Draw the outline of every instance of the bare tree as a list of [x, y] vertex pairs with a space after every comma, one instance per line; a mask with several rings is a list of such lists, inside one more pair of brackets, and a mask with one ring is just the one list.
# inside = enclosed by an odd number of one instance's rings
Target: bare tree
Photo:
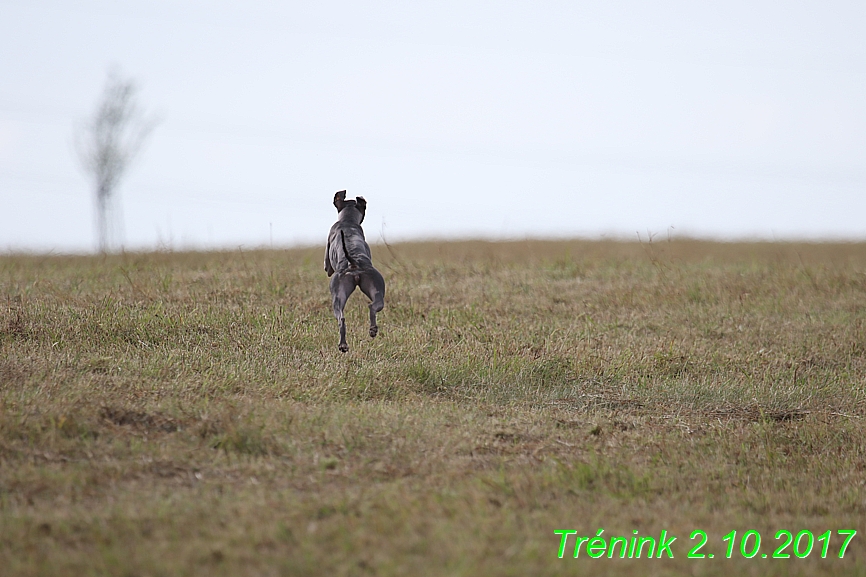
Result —
[[132, 79], [123, 79], [117, 70], [111, 70], [98, 108], [90, 118], [77, 127], [75, 134], [75, 148], [84, 169], [94, 180], [96, 196], [96, 220], [99, 252], [109, 251], [122, 241], [122, 221], [119, 217], [116, 194], [118, 185], [127, 168], [140, 150], [156, 123], [155, 119], [146, 118], [136, 102], [137, 89]]

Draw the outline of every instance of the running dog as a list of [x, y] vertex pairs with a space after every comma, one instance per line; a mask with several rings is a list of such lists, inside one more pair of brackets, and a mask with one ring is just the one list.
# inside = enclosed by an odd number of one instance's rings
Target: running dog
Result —
[[338, 212], [337, 222], [330, 229], [324, 261], [324, 267], [330, 279], [330, 287], [334, 314], [339, 324], [340, 339], [339, 350], [345, 353], [349, 349], [346, 339], [346, 326], [343, 312], [348, 299], [356, 287], [360, 287], [361, 291], [370, 299], [370, 337], [376, 337], [378, 330], [376, 315], [384, 308], [385, 282], [379, 271], [373, 267], [370, 248], [366, 241], [361, 224], [364, 219], [367, 204], [365, 199], [359, 196], [354, 200], [345, 200], [347, 190], [336, 192], [333, 202]]

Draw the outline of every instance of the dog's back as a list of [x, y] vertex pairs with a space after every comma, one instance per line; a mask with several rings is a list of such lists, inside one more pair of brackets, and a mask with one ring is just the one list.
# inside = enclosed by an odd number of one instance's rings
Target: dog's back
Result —
[[366, 240], [361, 224], [365, 216], [366, 202], [363, 197], [358, 197], [354, 200], [344, 200], [344, 194], [335, 198], [335, 205], [338, 209], [338, 219], [330, 229], [325, 258], [325, 268], [329, 276], [336, 272], [343, 272], [349, 269], [369, 270], [373, 268], [371, 252]]
[[[366, 270], [373, 268], [371, 252], [366, 240], [361, 226], [338, 220], [331, 228], [328, 241], [328, 257], [331, 268], [334, 272], [343, 272], [351, 268]], [[349, 211], [348, 207], [344, 212]]]

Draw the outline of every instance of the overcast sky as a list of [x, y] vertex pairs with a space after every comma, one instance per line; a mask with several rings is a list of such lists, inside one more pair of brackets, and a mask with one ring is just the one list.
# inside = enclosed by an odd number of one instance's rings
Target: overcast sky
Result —
[[76, 1], [0, 1], [0, 250], [87, 251], [95, 248], [93, 187], [73, 156], [73, 127], [94, 111], [112, 65], [137, 82], [139, 103], [162, 120], [119, 188], [127, 248], [200, 248], [323, 243], [336, 212], [330, 201], [337, 189], [368, 198], [367, 240], [440, 237], [487, 238], [636, 236], [654, 233], [720, 238], [866, 238], [866, 2], [727, 1], [723, 2], [368, 2]]

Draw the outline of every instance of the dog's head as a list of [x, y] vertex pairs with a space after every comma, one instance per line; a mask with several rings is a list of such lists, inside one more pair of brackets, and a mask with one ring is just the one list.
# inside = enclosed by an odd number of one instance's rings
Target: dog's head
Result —
[[360, 196], [353, 200], [345, 200], [347, 190], [337, 191], [334, 197], [334, 205], [340, 214], [345, 210], [349, 210], [352, 212], [357, 212], [359, 216], [358, 224], [362, 223], [364, 219], [367, 204], [365, 199]]

